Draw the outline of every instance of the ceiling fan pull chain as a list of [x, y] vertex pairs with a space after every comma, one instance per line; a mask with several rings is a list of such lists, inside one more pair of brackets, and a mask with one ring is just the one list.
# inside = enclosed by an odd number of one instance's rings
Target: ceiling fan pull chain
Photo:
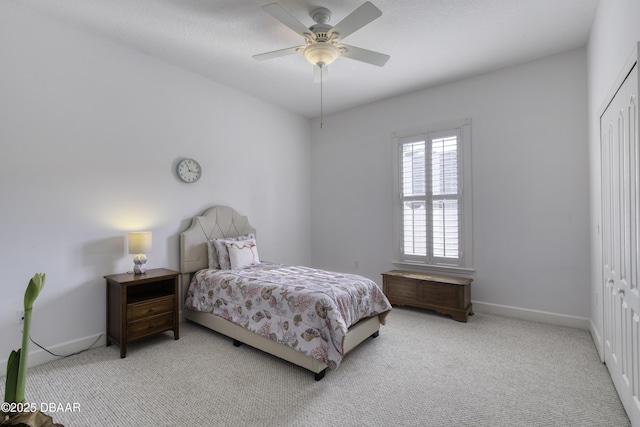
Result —
[[320, 66], [320, 106], [321, 112], [320, 110], [321, 115], [320, 126], [321, 130], [323, 127], [323, 75], [322, 77], [324, 67]]

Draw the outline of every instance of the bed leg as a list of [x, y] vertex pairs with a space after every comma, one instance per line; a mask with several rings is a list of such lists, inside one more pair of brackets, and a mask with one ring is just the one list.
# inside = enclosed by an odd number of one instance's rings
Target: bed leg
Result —
[[233, 345], [236, 347], [240, 347], [242, 344], [243, 343], [237, 340], [233, 339]]
[[319, 381], [323, 379], [325, 375], [326, 372], [326, 368], [320, 372], [316, 373], [315, 372], [314, 379], [317, 381]]
[[379, 335], [379, 331], [374, 332], [371, 336], [371, 338], [377, 338]]

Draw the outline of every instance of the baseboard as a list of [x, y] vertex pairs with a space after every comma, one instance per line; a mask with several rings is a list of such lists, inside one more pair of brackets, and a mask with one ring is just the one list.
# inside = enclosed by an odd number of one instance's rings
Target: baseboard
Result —
[[591, 324], [590, 319], [586, 318], [555, 313], [502, 305], [472, 301], [474, 312], [479, 312], [498, 315], [532, 321], [589, 330]]
[[591, 335], [597, 350], [600, 359], [604, 364], [604, 354], [603, 352], [604, 346], [601, 335], [599, 333], [593, 322], [590, 322], [590, 329]]
[[[87, 349], [93, 345], [93, 348], [106, 345], [106, 333], [89, 336], [70, 341], [52, 346], [45, 346], [50, 352], [60, 355], [68, 355], [82, 351]], [[60, 358], [49, 353], [39, 348], [31, 342], [29, 346], [29, 355], [27, 361], [28, 368], [34, 367]], [[0, 360], [0, 372], [6, 373], [8, 358]]]

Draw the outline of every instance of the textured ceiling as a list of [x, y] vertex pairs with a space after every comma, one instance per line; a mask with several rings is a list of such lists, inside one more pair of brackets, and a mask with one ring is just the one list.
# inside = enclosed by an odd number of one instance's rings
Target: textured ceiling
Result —
[[[586, 45], [598, 0], [371, 0], [383, 12], [382, 16], [348, 37], [347, 44], [391, 55], [390, 61], [382, 68], [341, 57], [329, 67], [329, 79], [323, 86], [325, 114], [572, 49]], [[263, 11], [261, 5], [276, 1], [306, 26], [315, 24], [308, 13], [318, 6], [327, 7], [333, 13], [329, 24], [334, 25], [362, 4], [362, 0], [12, 0], [32, 7], [77, 27], [234, 88], [309, 118], [320, 116], [320, 85], [313, 82], [313, 67], [300, 54], [263, 61], [253, 60], [252, 55], [304, 44], [300, 36]]]

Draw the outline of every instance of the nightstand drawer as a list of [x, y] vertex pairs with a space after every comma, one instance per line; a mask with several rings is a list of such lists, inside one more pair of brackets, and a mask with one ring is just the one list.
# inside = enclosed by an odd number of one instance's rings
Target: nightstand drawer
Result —
[[172, 313], [174, 306], [174, 296], [168, 296], [147, 301], [135, 303], [127, 305], [127, 316], [128, 322], [132, 322], [138, 320], [165, 313]]
[[128, 336], [129, 340], [133, 340], [165, 330], [172, 328], [174, 323], [174, 317], [173, 313], [167, 313], [162, 315], [151, 318], [147, 320], [132, 323], [128, 325]]

